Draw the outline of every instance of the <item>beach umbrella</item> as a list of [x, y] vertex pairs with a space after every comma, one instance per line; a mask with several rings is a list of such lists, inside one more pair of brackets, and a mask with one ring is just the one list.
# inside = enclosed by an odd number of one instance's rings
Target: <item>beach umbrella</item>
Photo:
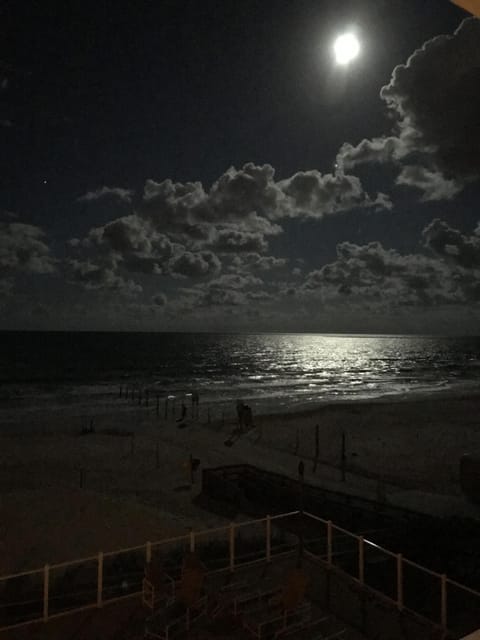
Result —
[[455, 4], [466, 11], [480, 18], [480, 0], [450, 0]]

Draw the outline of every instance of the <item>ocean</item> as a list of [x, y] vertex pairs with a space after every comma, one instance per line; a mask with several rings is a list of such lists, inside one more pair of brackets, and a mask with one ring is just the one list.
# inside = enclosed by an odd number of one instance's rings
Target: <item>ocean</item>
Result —
[[374, 335], [168, 333], [1, 332], [0, 402], [11, 407], [39, 404], [80, 404], [118, 395], [119, 387], [139, 385], [163, 399], [170, 395], [180, 399], [193, 390], [198, 390], [203, 407], [207, 404], [233, 408], [236, 400], [240, 398], [251, 405], [255, 412], [283, 412], [325, 403], [392, 396], [401, 397], [472, 389], [480, 386], [480, 338]]

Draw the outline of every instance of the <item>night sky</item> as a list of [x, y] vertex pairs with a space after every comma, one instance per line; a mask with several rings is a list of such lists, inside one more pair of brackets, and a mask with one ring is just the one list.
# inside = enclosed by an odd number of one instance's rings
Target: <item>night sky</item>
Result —
[[[445, 0], [247, 0], [44, 2], [5, 0], [0, 6], [0, 329], [383, 332], [479, 334], [480, 310], [480, 22]], [[359, 57], [346, 67], [337, 65], [332, 52], [335, 37], [350, 30], [357, 34], [362, 47]]]

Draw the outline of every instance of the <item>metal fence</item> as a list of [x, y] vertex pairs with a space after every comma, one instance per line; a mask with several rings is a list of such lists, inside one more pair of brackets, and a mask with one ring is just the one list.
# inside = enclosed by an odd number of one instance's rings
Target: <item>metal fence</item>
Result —
[[260, 561], [270, 561], [292, 552], [312, 556], [327, 568], [333, 568], [348, 575], [364, 588], [374, 592], [391, 603], [400, 611], [412, 612], [443, 628], [466, 634], [480, 627], [480, 593], [379, 546], [364, 538], [310, 513], [291, 512], [197, 532], [115, 551], [100, 552], [94, 556], [45, 566], [41, 569], [0, 577], [0, 631], [52, 619], [86, 609], [95, 608], [140, 595], [145, 563], [157, 559], [174, 578], [180, 575], [182, 559], [187, 550], [196, 552], [209, 572], [234, 569]]

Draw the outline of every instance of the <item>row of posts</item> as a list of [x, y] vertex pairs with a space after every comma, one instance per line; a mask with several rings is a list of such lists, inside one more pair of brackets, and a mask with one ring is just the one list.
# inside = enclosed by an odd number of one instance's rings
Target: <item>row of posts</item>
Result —
[[[396, 603], [398, 610], [402, 611], [404, 607], [403, 580], [403, 554], [396, 554], [396, 561], [397, 592]], [[440, 623], [442, 628], [447, 629], [447, 575], [440, 575], [440, 582], [441, 586]], [[103, 605], [103, 567], [104, 555], [102, 551], [97, 554], [97, 589], [96, 606], [100, 609]], [[44, 567], [43, 612], [43, 619], [46, 623], [49, 618], [49, 589], [50, 567], [47, 563]], [[358, 580], [360, 584], [365, 585], [364, 569], [365, 565], [365, 541], [363, 537], [357, 536], [358, 543]], [[231, 523], [228, 528], [229, 550], [229, 569], [232, 573], [235, 569], [235, 524]], [[330, 568], [334, 566], [333, 557], [333, 534], [334, 526], [332, 521], [327, 521], [327, 566]], [[266, 547], [265, 556], [267, 562], [271, 562], [272, 556], [271, 546], [272, 520], [271, 516], [267, 515], [265, 522]], [[147, 542], [145, 546], [145, 559], [148, 564], [152, 558], [152, 542]], [[195, 552], [195, 533], [192, 529], [189, 534], [189, 552]]]
[[[129, 400], [133, 403], [137, 403], [138, 406], [142, 406], [149, 407], [151, 398], [150, 391], [148, 388], [143, 390], [140, 386], [124, 386], [120, 385], [119, 390], [119, 398]], [[164, 419], [167, 420], [170, 412], [172, 418], [176, 418], [176, 396], [170, 395], [165, 398], [163, 410]], [[198, 400], [195, 404], [192, 400], [191, 409], [191, 417], [198, 419], [199, 413]], [[160, 417], [160, 409], [161, 399], [159, 394], [155, 394], [156, 417]], [[210, 423], [211, 419], [209, 406], [207, 409], [207, 422]], [[222, 412], [222, 419], [224, 422], [224, 412]], [[190, 395], [192, 394], [187, 394], [186, 398]]]

